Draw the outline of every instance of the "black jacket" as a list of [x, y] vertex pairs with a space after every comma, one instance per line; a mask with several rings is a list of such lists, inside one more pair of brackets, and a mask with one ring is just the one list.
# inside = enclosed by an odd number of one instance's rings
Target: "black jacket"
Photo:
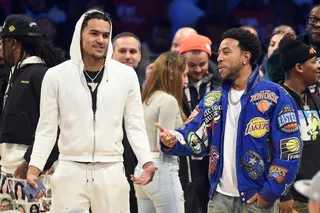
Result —
[[[25, 159], [29, 162], [32, 151], [32, 147], [35, 137], [35, 132], [40, 114], [39, 113], [41, 85], [45, 74], [48, 68], [45, 64], [39, 64], [27, 64], [16, 70], [13, 74], [9, 88], [6, 94], [4, 94], [5, 98], [4, 107], [1, 114], [0, 131], [0, 142], [3, 143], [18, 144], [29, 145], [25, 157]], [[58, 150], [54, 148], [47, 162], [45, 169], [48, 169], [58, 157]]]
[[[307, 100], [306, 102], [310, 109], [311, 110], [305, 109], [304, 104], [305, 100], [303, 100], [293, 91], [289, 88], [284, 85], [283, 86], [289, 93], [295, 101], [297, 105], [299, 112], [299, 117], [301, 128], [301, 138], [303, 141], [303, 149], [300, 167], [295, 180], [307, 179], [311, 179], [320, 169], [320, 157], [319, 153], [320, 147], [320, 113], [319, 109], [320, 105], [320, 98], [315, 94], [311, 94], [309, 90], [306, 91]], [[295, 188], [291, 186], [291, 189], [286, 197], [281, 197], [281, 201], [288, 200], [292, 198], [301, 202], [308, 202], [308, 199], [303, 196], [293, 189]]]
[[[216, 64], [209, 60], [209, 66], [207, 75], [205, 75], [200, 86], [199, 93], [198, 92], [196, 88], [189, 81], [188, 89], [189, 89], [189, 93], [188, 95], [188, 90], [184, 90], [183, 99], [183, 110], [186, 116], [189, 116], [191, 112], [196, 106], [200, 101], [206, 93], [212, 90], [221, 86], [222, 82], [222, 78], [219, 72], [218, 73], [218, 68]], [[188, 98], [187, 97], [190, 93], [191, 102], [189, 105], [188, 100]]]

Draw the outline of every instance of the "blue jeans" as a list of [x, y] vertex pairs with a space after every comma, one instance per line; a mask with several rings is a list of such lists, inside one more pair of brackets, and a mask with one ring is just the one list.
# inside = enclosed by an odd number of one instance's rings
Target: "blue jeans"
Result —
[[[168, 156], [161, 154], [159, 158], [154, 158], [153, 161], [154, 165], [158, 168], [153, 178], [153, 181], [146, 185], [142, 186], [134, 184], [138, 205], [138, 213], [184, 213], [184, 196], [178, 173], [179, 169], [179, 165], [178, 158], [174, 156]], [[142, 174], [143, 169], [138, 165], [135, 169], [134, 175], [138, 177]]]

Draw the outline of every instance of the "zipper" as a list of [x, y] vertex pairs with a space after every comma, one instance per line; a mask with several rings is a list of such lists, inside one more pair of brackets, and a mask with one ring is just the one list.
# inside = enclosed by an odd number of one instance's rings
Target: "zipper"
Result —
[[96, 136], [95, 131], [96, 121], [96, 117], [94, 112], [93, 119], [93, 132], [94, 142], [93, 146], [92, 159], [92, 163], [94, 164], [95, 163], [94, 159], [94, 155], [96, 146]]

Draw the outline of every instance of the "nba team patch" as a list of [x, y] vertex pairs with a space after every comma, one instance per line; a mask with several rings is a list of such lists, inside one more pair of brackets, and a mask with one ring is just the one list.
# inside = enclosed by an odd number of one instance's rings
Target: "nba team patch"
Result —
[[277, 117], [277, 121], [278, 127], [281, 131], [288, 133], [290, 133], [295, 132], [299, 130], [299, 125], [298, 125], [296, 116], [294, 111], [291, 106], [287, 105], [282, 108]]
[[216, 146], [212, 145], [210, 149], [209, 156], [209, 170], [208, 172], [209, 176], [209, 180], [211, 179], [211, 175], [213, 174], [216, 169], [217, 163], [219, 159], [220, 155], [219, 154]]
[[192, 131], [188, 133], [187, 140], [188, 143], [190, 148], [191, 148], [192, 152], [196, 154], [200, 154], [202, 152], [202, 148], [200, 140], [196, 134], [194, 134], [196, 133]]
[[250, 179], [254, 180], [258, 180], [259, 177], [264, 173], [265, 167], [264, 161], [262, 159], [259, 154], [251, 150], [249, 150], [242, 156], [241, 160], [240, 167], [245, 169]]
[[271, 131], [270, 130], [270, 124], [269, 119], [265, 119], [261, 117], [254, 117], [256, 118], [252, 118], [247, 125], [245, 132], [245, 136], [248, 135], [250, 135], [255, 138], [260, 138], [265, 136], [267, 132]]
[[186, 124], [192, 121], [199, 115], [201, 111], [198, 107], [197, 105], [195, 108], [187, 119], [185, 123], [183, 124]]
[[222, 106], [220, 105], [215, 105], [210, 107], [204, 111], [204, 120], [206, 124], [210, 124], [213, 121], [218, 122], [220, 119], [220, 111], [222, 110]]
[[222, 92], [220, 91], [213, 91], [209, 92], [205, 97], [204, 100], [204, 106], [206, 107], [210, 107], [214, 105], [214, 103], [218, 102], [221, 98], [222, 96]]
[[280, 142], [280, 148], [281, 146], [280, 153], [280, 158], [283, 160], [290, 160], [299, 159], [300, 157], [300, 149], [301, 151], [300, 141], [298, 138], [294, 137], [290, 138], [282, 139]]
[[205, 146], [207, 147], [208, 145], [208, 137], [207, 126], [205, 122], [201, 122], [203, 123], [199, 126], [198, 131], [197, 129], [195, 133], [201, 140], [202, 141], [203, 141]]
[[285, 168], [274, 164], [272, 164], [269, 169], [268, 179], [269, 178], [273, 178], [277, 183], [282, 184], [285, 182], [286, 176], [288, 171], [289, 170]]
[[273, 92], [269, 90], [262, 90], [250, 96], [250, 103], [257, 106], [258, 111], [259, 111], [263, 114], [269, 110], [271, 106], [272, 105], [276, 105], [279, 97]]

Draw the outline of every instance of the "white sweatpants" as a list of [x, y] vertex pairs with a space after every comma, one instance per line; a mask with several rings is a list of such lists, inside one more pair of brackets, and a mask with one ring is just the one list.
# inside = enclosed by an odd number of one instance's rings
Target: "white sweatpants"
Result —
[[86, 164], [68, 161], [61, 161], [60, 159], [56, 169], [50, 180], [52, 189], [52, 213], [61, 213], [84, 212], [89, 209], [90, 205], [93, 213], [109, 212], [112, 213], [129, 213], [129, 185], [124, 170], [123, 162], [107, 163]]

